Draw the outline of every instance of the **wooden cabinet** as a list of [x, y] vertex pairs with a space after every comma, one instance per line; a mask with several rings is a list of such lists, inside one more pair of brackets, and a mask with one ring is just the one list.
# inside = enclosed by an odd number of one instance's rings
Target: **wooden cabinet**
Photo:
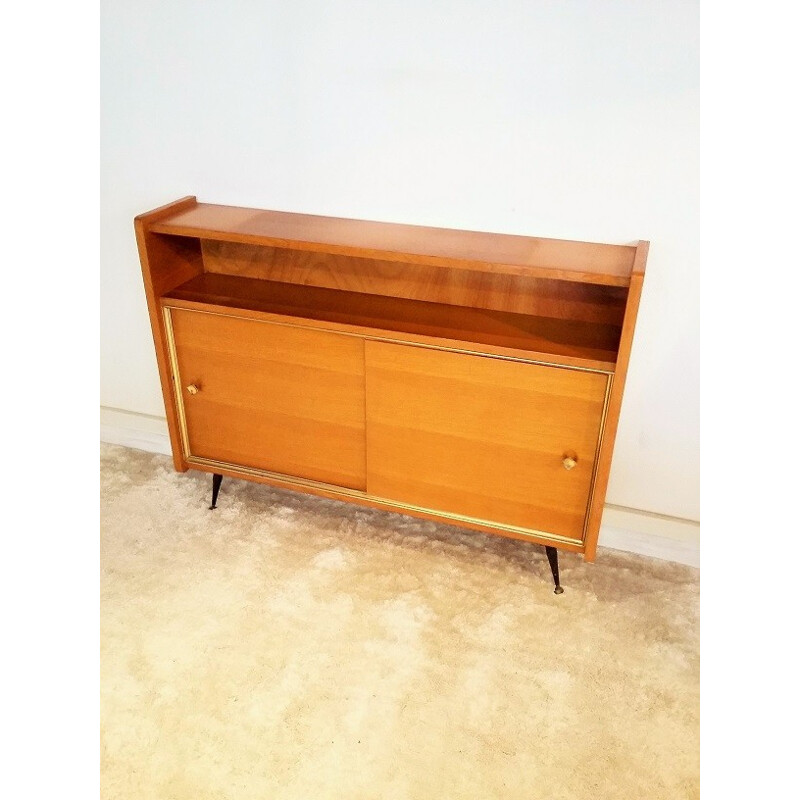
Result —
[[189, 197], [136, 218], [136, 230], [176, 469], [204, 470], [438, 520], [594, 556], [646, 260], [647, 243], [608, 245], [395, 225], [209, 205]]

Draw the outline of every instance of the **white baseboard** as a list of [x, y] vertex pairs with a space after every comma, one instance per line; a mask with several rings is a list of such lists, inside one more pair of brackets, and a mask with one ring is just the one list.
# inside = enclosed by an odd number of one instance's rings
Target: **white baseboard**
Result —
[[[599, 546], [685, 564], [695, 567], [700, 567], [700, 522], [656, 514], [649, 512], [607, 504], [604, 509], [603, 520], [600, 533]], [[101, 441], [165, 455], [171, 455], [170, 442], [165, 418], [101, 406]]]
[[661, 515], [645, 511], [605, 504], [598, 546], [620, 550], [680, 563], [700, 568], [700, 522]]
[[101, 428], [100, 433], [100, 440], [108, 443], [126, 446], [132, 448], [171, 456], [171, 449], [166, 418], [149, 415], [101, 406], [100, 411]]

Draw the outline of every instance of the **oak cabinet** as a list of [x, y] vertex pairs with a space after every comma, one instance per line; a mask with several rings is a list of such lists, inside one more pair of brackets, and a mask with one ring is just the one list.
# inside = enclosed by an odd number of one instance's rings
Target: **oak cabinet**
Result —
[[177, 470], [198, 469], [423, 517], [546, 545], [552, 565], [556, 546], [594, 558], [649, 244], [610, 245], [398, 225], [201, 204], [192, 196], [136, 217], [135, 225], [175, 465]]

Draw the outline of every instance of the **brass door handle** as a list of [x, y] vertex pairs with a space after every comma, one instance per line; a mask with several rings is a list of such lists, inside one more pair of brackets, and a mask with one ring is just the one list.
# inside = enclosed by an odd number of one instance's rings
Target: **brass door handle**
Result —
[[577, 464], [577, 458], [569, 456], [565, 456], [562, 461], [564, 468], [568, 471], [573, 469]]
[[191, 384], [186, 387], [188, 392], [193, 395], [196, 395], [199, 391], [199, 387], [195, 384]]

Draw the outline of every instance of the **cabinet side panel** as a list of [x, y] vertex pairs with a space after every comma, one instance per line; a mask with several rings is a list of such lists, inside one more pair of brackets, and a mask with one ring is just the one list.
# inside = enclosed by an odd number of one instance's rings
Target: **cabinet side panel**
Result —
[[592, 562], [595, 557], [615, 442], [636, 322], [642, 289], [647, 256], [650, 242], [642, 241], [637, 247], [629, 291], [618, 356], [607, 412], [601, 446], [598, 458], [597, 472], [589, 512], [586, 537], [585, 559]]
[[175, 399], [160, 297], [181, 283], [203, 272], [201, 251], [197, 240], [185, 239], [171, 239], [150, 232], [149, 227], [162, 219], [182, 210], [188, 210], [196, 205], [196, 198], [190, 196], [136, 217], [134, 224], [150, 321], [175, 468], [180, 471], [185, 471], [186, 467], [182, 456]]

